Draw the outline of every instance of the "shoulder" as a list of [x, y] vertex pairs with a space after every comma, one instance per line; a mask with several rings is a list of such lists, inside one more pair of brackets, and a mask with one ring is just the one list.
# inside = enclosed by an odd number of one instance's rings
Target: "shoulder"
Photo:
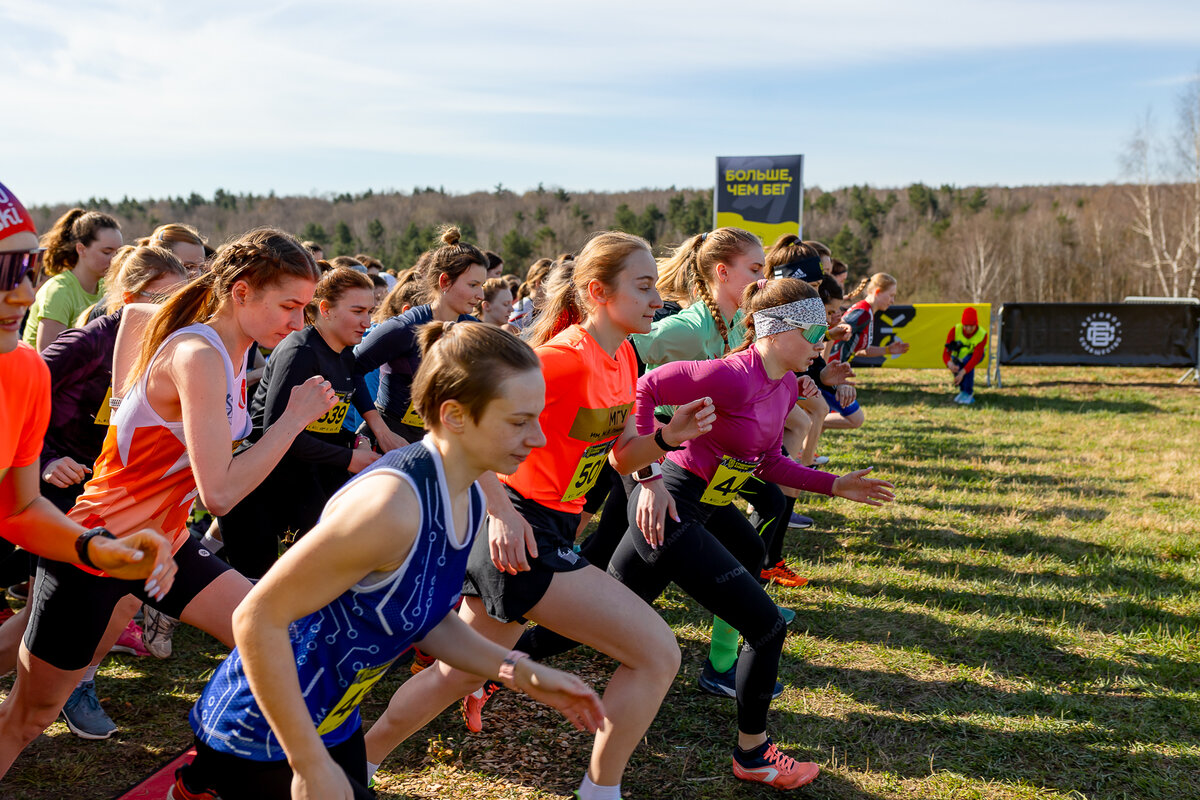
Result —
[[23, 375], [32, 378], [32, 383], [36, 385], [49, 381], [49, 369], [42, 358], [33, 347], [24, 342], [19, 342], [17, 348], [9, 353], [0, 355], [0, 369], [4, 374], [6, 385], [10, 385], [9, 378], [18, 378]]

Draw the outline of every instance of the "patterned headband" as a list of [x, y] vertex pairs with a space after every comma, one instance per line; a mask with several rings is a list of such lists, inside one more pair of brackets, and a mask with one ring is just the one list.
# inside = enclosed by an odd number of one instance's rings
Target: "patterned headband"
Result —
[[824, 307], [819, 298], [809, 297], [801, 300], [755, 312], [753, 316], [755, 335], [756, 340], [768, 336], [812, 324], [827, 325], [827, 319]]

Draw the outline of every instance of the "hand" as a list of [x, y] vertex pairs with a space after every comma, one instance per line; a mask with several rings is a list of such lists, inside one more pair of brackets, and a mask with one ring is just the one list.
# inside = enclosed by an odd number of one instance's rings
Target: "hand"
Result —
[[94, 537], [88, 542], [90, 560], [98, 569], [115, 578], [126, 580], [146, 579], [145, 592], [155, 599], [161, 600], [172, 586], [177, 567], [171, 552], [171, 543], [155, 530], [145, 529], [119, 539]]
[[960, 385], [965, 376], [965, 372], [960, 370], [955, 373], [953, 380], [953, 384], [956, 386]]
[[664, 542], [665, 518], [668, 513], [676, 522], [680, 522], [674, 500], [661, 478], [641, 484], [641, 490], [637, 504], [635, 518], [637, 526], [651, 548], [656, 550]]
[[303, 383], [291, 389], [288, 403], [284, 413], [292, 415], [302, 428], [323, 416], [337, 401], [337, 396], [328, 381], [318, 375], [310, 378]]
[[87, 476], [92, 470], [69, 457], [64, 456], [50, 462], [43, 468], [42, 479], [55, 487], [64, 488], [86, 481]]
[[[579, 730], [594, 733], [602, 726], [605, 720], [604, 708], [597, 693], [576, 676], [538, 663], [528, 659], [523, 659], [518, 663], [515, 678], [515, 686], [532, 698], [559, 710], [567, 720]], [[528, 664], [528, 672], [521, 668]]]
[[807, 375], [803, 375], [798, 378], [800, 396], [808, 399], [812, 399], [818, 395], [819, 390], [815, 382]]
[[902, 341], [893, 341], [886, 346], [886, 349], [889, 354], [897, 355], [905, 353], [909, 350], [910, 344]]
[[519, 571], [528, 571], [530, 568], [526, 554], [535, 558], [539, 555], [532, 527], [517, 511], [502, 511], [499, 515], [489, 513], [488, 536], [489, 546], [493, 564], [497, 569], [514, 575]]
[[384, 453], [407, 446], [409, 442], [401, 436], [388, 428], [384, 427], [381, 431], [374, 431], [377, 443], [381, 452]]
[[821, 382], [828, 386], [836, 386], [848, 382], [849, 379], [855, 377], [853, 369], [848, 362], [835, 362], [829, 364], [821, 371], [820, 376]]
[[852, 330], [849, 324], [841, 323], [828, 330], [826, 336], [827, 340], [832, 341], [839, 341], [847, 339], [852, 335]]
[[854, 402], [856, 398], [856, 389], [853, 385], [847, 384], [841, 384], [835, 388], [835, 397], [839, 405], [845, 408]]
[[291, 800], [354, 800], [354, 794], [346, 774], [326, 753], [319, 761], [302, 769], [294, 769], [291, 785]]
[[357, 474], [380, 458], [380, 454], [375, 453], [368, 442], [364, 442], [353, 449], [351, 461], [347, 470], [353, 474]]
[[692, 439], [710, 432], [717, 411], [709, 397], [704, 397], [678, 407], [670, 422], [663, 429], [663, 439], [672, 446], [678, 446]]
[[884, 502], [890, 502], [894, 500], [894, 485], [886, 481], [864, 477], [874, 468], [873, 467], [848, 473], [835, 479], [832, 490], [834, 495], [865, 504], [879, 507]]

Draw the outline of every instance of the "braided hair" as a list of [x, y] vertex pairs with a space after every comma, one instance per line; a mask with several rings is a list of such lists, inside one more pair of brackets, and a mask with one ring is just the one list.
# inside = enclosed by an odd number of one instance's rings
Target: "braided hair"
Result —
[[724, 227], [692, 237], [679, 246], [673, 254], [659, 264], [660, 277], [657, 285], [661, 294], [669, 299], [675, 299], [681, 284], [687, 286], [687, 293], [704, 303], [713, 318], [724, 345], [724, 351], [728, 352], [730, 347], [728, 326], [720, 311], [713, 288], [716, 281], [716, 266], [720, 263], [727, 263], [752, 248], [761, 246], [758, 237], [745, 230], [729, 227]]

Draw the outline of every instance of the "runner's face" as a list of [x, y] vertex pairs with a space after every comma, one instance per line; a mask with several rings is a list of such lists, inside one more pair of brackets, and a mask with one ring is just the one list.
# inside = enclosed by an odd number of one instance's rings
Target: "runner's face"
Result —
[[815, 344], [809, 342], [805, 339], [802, 331], [798, 329], [792, 329], [774, 335], [775, 345], [784, 356], [784, 363], [787, 368], [794, 371], [805, 371], [823, 348], [823, 343]]
[[724, 265], [726, 274], [725, 289], [739, 307], [745, 288], [750, 284], [762, 278], [765, 258], [762, 248], [757, 245], [731, 259]]
[[318, 316], [317, 325], [321, 332], [344, 347], [352, 347], [360, 343], [364, 334], [370, 323], [370, 315], [374, 300], [373, 290], [362, 288], [347, 289], [335, 304], [321, 303]]
[[112, 228], [99, 228], [95, 239], [89, 246], [76, 245], [79, 258], [76, 269], [80, 268], [97, 277], [103, 277], [108, 271], [113, 255], [122, 246], [123, 240], [119, 230]]
[[243, 310], [237, 317], [243, 331], [263, 347], [274, 348], [290, 333], [304, 328], [303, 308], [312, 300], [315, 289], [315, 281], [297, 276], [287, 276], [278, 282], [257, 290], [247, 287], [244, 291], [244, 304], [237, 306], [236, 301], [239, 283], [234, 286], [235, 306]]
[[183, 264], [188, 273], [189, 278], [193, 278], [207, 270], [204, 247], [200, 245], [188, 242], [175, 242], [170, 245], [171, 250]]
[[657, 278], [657, 265], [649, 250], [639, 248], [626, 257], [624, 267], [618, 275], [614, 286], [607, 293], [607, 312], [614, 323], [626, 333], [649, 333], [655, 310], [662, 308], [663, 302], [655, 286]]
[[482, 285], [486, 278], [486, 270], [483, 265], [473, 264], [443, 291], [443, 300], [448, 308], [458, 315], [469, 314], [483, 299]]
[[513, 303], [512, 293], [507, 289], [501, 289], [490, 302], [484, 300], [484, 322], [499, 326], [507, 322]]
[[467, 418], [464, 441], [481, 469], [511, 475], [532, 450], [545, 445], [546, 440], [538, 420], [545, 403], [545, 382], [539, 368], [508, 376], [501, 384], [497, 396], [488, 403], [477, 422]]
[[827, 320], [830, 329], [840, 323], [842, 315], [841, 304], [841, 300], [836, 299], [825, 305]]
[[874, 310], [880, 311], [885, 310], [893, 304], [897, 291], [897, 286], [893, 285], [884, 290], [877, 291], [870, 302]]
[[0, 354], [8, 353], [16, 349], [19, 341], [19, 333], [24, 314], [35, 298], [30, 276], [26, 275], [15, 288], [9, 291], [0, 291]]

